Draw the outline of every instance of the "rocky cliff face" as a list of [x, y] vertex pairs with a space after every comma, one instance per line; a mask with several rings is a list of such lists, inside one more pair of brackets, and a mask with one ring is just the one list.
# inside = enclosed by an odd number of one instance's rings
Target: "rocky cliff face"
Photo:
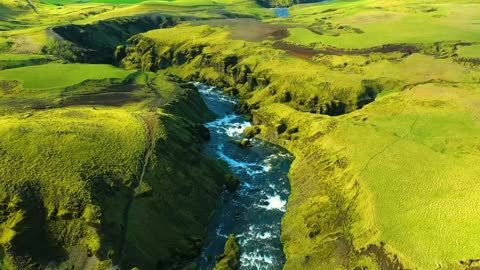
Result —
[[144, 120], [151, 123], [153, 137], [161, 137], [150, 145], [152, 153], [143, 176], [142, 181], [135, 191], [135, 197], [132, 201], [125, 222], [126, 229], [121, 258], [121, 264], [124, 269], [130, 269], [136, 267], [143, 269], [182, 269], [200, 253], [211, 214], [215, 209], [227, 175], [227, 169], [216, 161], [205, 156], [202, 152], [202, 145], [206, 137], [201, 122], [211, 115], [202, 100], [195, 88], [188, 86], [179, 92], [176, 99], [163, 106], [164, 110], [170, 114]]
[[[259, 108], [261, 104], [274, 103], [285, 103], [298, 110], [303, 111], [331, 115], [340, 115], [357, 109], [374, 100], [377, 92], [381, 91], [374, 82], [363, 82], [358, 85], [358, 89], [333, 89], [328, 82], [317, 81], [317, 78], [306, 75], [293, 80], [296, 85], [292, 86], [292, 80], [288, 81], [283, 77], [295, 75], [286, 73], [284, 67], [289, 64], [288, 58], [284, 60], [281, 51], [270, 48], [268, 52], [262, 51], [261, 45], [246, 44], [240, 49], [234, 52], [225, 52], [230, 45], [226, 44], [219, 45], [208, 42], [196, 42], [182, 41], [175, 43], [164, 42], [142, 35], [138, 35], [129, 39], [126, 51], [126, 57], [121, 61], [124, 67], [132, 69], [141, 69], [149, 71], [155, 71], [172, 68], [186, 80], [198, 80], [224, 88], [229, 93], [235, 95], [240, 94], [241, 101], [237, 109], [241, 112], [248, 112], [252, 109]], [[266, 66], [261, 58], [267, 56], [275, 59], [271, 66]], [[322, 97], [308, 91], [310, 90], [321, 93]]]

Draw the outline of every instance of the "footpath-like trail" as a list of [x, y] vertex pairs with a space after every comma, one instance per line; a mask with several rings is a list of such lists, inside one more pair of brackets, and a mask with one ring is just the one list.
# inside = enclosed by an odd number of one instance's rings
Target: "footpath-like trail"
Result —
[[122, 266], [125, 251], [126, 253], [126, 245], [128, 234], [128, 229], [130, 210], [133, 203], [138, 193], [142, 186], [144, 177], [151, 157], [154, 151], [155, 147], [155, 128], [158, 123], [156, 117], [154, 113], [147, 113], [149, 114], [142, 115], [141, 119], [144, 123], [146, 131], [147, 139], [147, 144], [145, 152], [142, 163], [142, 167], [138, 181], [137, 185], [134, 189], [133, 193], [125, 208], [123, 216], [123, 222], [124, 226], [121, 244], [121, 252], [120, 261]]

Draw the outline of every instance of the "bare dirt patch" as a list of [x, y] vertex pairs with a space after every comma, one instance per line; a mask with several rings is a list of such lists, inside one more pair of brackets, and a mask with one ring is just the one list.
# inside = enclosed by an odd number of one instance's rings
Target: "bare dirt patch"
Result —
[[393, 22], [401, 20], [405, 15], [395, 12], [389, 12], [382, 9], [378, 11], [366, 12], [346, 18], [341, 22], [343, 23], [353, 25], [366, 25], [378, 23], [382, 23]]
[[370, 255], [374, 257], [381, 268], [382, 269], [402, 270], [405, 269], [405, 268], [399, 260], [397, 256], [393, 254], [393, 259], [391, 255], [391, 254], [388, 253], [383, 246], [371, 245], [369, 247], [359, 253], [362, 255]]
[[100, 94], [86, 95], [82, 95], [70, 97], [67, 98], [63, 101], [62, 106], [87, 105], [94, 105], [115, 106], [121, 106], [130, 103], [137, 102], [141, 101], [141, 98], [132, 96], [130, 93], [102, 93]]
[[193, 25], [200, 24], [206, 24], [213, 27], [229, 27], [230, 29], [232, 39], [237, 39], [249, 41], [254, 42], [260, 42], [267, 39], [274, 40], [279, 40], [285, 38], [289, 36], [287, 26], [278, 24], [272, 24], [264, 23], [253, 19], [243, 18], [241, 19], [223, 19], [213, 20], [194, 22]]
[[274, 48], [283, 50], [292, 55], [295, 56], [306, 59], [310, 59], [314, 56], [318, 54], [319, 54], [319, 52], [312, 48], [304, 46], [297, 45], [290, 43], [279, 41], [280, 42], [275, 42], [273, 45]]

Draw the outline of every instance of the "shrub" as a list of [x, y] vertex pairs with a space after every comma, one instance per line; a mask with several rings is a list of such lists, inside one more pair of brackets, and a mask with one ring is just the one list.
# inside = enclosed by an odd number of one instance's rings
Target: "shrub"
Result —
[[261, 132], [261, 128], [260, 127], [255, 125], [256, 126], [252, 126], [245, 129], [244, 133], [247, 138], [252, 138]]
[[240, 181], [235, 176], [228, 174], [230, 175], [226, 175], [225, 180], [225, 184], [226, 188], [229, 192], [233, 192], [237, 191], [240, 185]]
[[240, 256], [240, 247], [237, 241], [235, 235], [231, 234], [228, 239], [225, 245], [224, 253], [218, 257], [217, 263], [214, 269], [215, 270], [235, 270], [239, 268], [240, 264], [239, 258]]

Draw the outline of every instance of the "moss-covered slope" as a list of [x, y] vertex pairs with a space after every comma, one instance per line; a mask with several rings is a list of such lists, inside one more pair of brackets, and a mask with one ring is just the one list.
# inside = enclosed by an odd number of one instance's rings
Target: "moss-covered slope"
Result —
[[[128, 68], [139, 68], [152, 71], [168, 69], [184, 78], [200, 80], [226, 88], [230, 93], [241, 93], [243, 111], [273, 103], [284, 103], [297, 110], [330, 115], [339, 115], [357, 110], [374, 100], [382, 91], [397, 91], [409, 86], [428, 81], [475, 82], [478, 70], [469, 71], [468, 67], [446, 57], [439, 57], [434, 48], [456, 48], [455, 43], [437, 44], [421, 44], [373, 48], [365, 50], [340, 50], [332, 49], [318, 52], [317, 57], [305, 59], [286, 49], [276, 49], [283, 41], [272, 42], [273, 37], [266, 34], [263, 42], [254, 42], [231, 38], [236, 31], [234, 26], [222, 28], [218, 27], [182, 25], [174, 28], [151, 31], [131, 38], [122, 64]], [[429, 68], [433, 72], [426, 72]]]
[[[478, 160], [478, 108], [472, 106], [479, 98], [478, 88], [472, 85], [443, 86], [435, 83], [420, 85], [403, 92], [384, 97], [363, 109], [337, 118], [301, 113], [279, 104], [271, 105], [254, 112], [255, 122], [262, 126], [260, 136], [284, 146], [294, 153], [296, 157], [290, 176], [293, 191], [289, 203], [289, 209], [285, 217], [282, 236], [287, 256], [286, 269], [327, 269], [341, 266], [350, 269], [361, 267], [388, 269], [416, 268], [421, 269], [469, 269], [480, 255], [478, 251], [478, 241], [473, 232], [480, 224], [469, 218], [476, 210], [468, 206], [479, 204], [476, 194], [478, 169], [474, 165]], [[283, 126], [283, 132], [278, 129], [279, 124]]]
[[[357, 109], [372, 101], [380, 89], [360, 76], [350, 77], [350, 81], [344, 81], [340, 85], [336, 79], [347, 76], [341, 72], [325, 74], [328, 69], [323, 66], [318, 66], [298, 58], [287, 56], [283, 51], [274, 49], [266, 40], [263, 44], [229, 39], [230, 32], [220, 28], [205, 26], [192, 27], [188, 25], [176, 28], [152, 31], [136, 36], [129, 40], [127, 51], [127, 56], [123, 61], [124, 66], [128, 68], [141, 68], [145, 70], [154, 71], [173, 67], [172, 71], [187, 79], [196, 79], [227, 88], [235, 92], [240, 92], [244, 102], [243, 110], [247, 111], [260, 105], [279, 102], [286, 103], [300, 110], [316, 112], [332, 115], [337, 115]], [[289, 66], [288, 73], [283, 67]]]
[[237, 270], [240, 266], [240, 260], [239, 262], [240, 254], [240, 247], [235, 236], [236, 235], [230, 235], [225, 245], [224, 252], [218, 259], [216, 264], [214, 270]]
[[[252, 133], [287, 147], [297, 157], [291, 171], [292, 193], [283, 227], [287, 269], [469, 269], [478, 267], [478, 196], [478, 89], [480, 74], [478, 3], [469, 0], [429, 1], [407, 0], [338, 0], [315, 5], [299, 5], [290, 9], [291, 17], [258, 23], [242, 20], [204, 21], [145, 33], [131, 38], [125, 52], [120, 48], [116, 51], [126, 68], [176, 74], [185, 79], [209, 82], [241, 97], [240, 111], [252, 112], [259, 128]], [[198, 155], [197, 132], [205, 136], [204, 129], [194, 123], [209, 115], [191, 109], [200, 103], [194, 92], [178, 89], [152, 73], [126, 72], [102, 66], [89, 81], [84, 72], [71, 72], [74, 67], [61, 66], [64, 74], [75, 75], [65, 79], [34, 69], [13, 70], [25, 76], [18, 78], [10, 71], [2, 72], [0, 110], [2, 119], [0, 153], [5, 159], [1, 171], [3, 194], [1, 233], [3, 267], [38, 268], [52, 261], [70, 260], [63, 265], [80, 265], [84, 268], [105, 267], [112, 262], [128, 267], [181, 268], [198, 249], [198, 236], [207, 211], [185, 199], [190, 196], [211, 206], [211, 196], [201, 197], [202, 191], [219, 192], [220, 185], [211, 179], [217, 166]], [[88, 3], [60, 6], [37, 2], [38, 16], [24, 1], [0, 0], [0, 21], [0, 27], [6, 30], [0, 38], [0, 52], [16, 53], [17, 62], [7, 67], [37, 64], [56, 59], [32, 61], [53, 36], [49, 28], [69, 21], [76, 24], [75, 31], [90, 29], [96, 38], [109, 47], [108, 58], [116, 42], [123, 42], [124, 37], [109, 20], [105, 27], [123, 38], [99, 36], [100, 20], [157, 12], [206, 18], [224, 18], [234, 13], [268, 17], [273, 11], [259, 8], [254, 1], [163, 1], [121, 6]], [[293, 1], [261, 1], [269, 5], [290, 5]], [[190, 187], [198, 171], [201, 191]], [[46, 86], [53, 80], [55, 87], [30, 88], [36, 83]], [[173, 201], [170, 191], [177, 192], [182, 202]], [[177, 203], [183, 207], [174, 212], [161, 212], [176, 207]], [[187, 142], [192, 147], [187, 150], [177, 147]], [[154, 231], [158, 223], [168, 233]], [[27, 239], [48, 243], [40, 247]], [[188, 162], [176, 161], [178, 154]]]
[[[47, 89], [27, 87], [16, 81], [2, 81], [1, 87], [3, 100], [0, 133], [2, 137], [0, 144], [1, 165], [0, 176], [1, 224], [0, 229], [1, 269], [42, 269], [48, 266], [55, 268], [105, 269], [115, 264], [127, 269], [138, 266], [142, 269], [180, 269], [196, 256], [202, 243], [209, 217], [223, 188], [226, 171], [222, 165], [204, 156], [200, 151], [206, 133], [201, 123], [212, 116], [195, 89], [188, 85], [179, 85], [169, 81], [164, 77], [151, 74], [135, 73], [123, 79], [102, 80], [98, 78], [76, 84], [73, 71], [67, 75], [63, 83], [71, 81], [73, 85]], [[36, 92], [49, 105], [41, 110], [35, 110], [35, 100], [29, 99], [28, 91]], [[123, 74], [107, 68], [105, 77]], [[103, 66], [85, 65], [89, 69], [101, 71]], [[111, 98], [121, 94], [122, 98], [113, 103]], [[80, 67], [71, 65], [74, 70]], [[14, 99], [18, 104], [11, 104]]]

